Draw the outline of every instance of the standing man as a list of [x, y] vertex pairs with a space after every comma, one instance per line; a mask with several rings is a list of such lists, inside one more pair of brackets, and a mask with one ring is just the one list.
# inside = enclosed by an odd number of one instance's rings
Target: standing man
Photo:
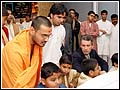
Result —
[[54, 3], [50, 9], [50, 14], [49, 12], [50, 18], [51, 23], [52, 21], [52, 34], [50, 38], [43, 49], [43, 64], [47, 62], [52, 62], [58, 65], [59, 65], [59, 60], [62, 55], [61, 48], [62, 44], [64, 45], [65, 36], [66, 34], [65, 29], [63, 25], [61, 25], [66, 17], [67, 12], [67, 8], [61, 3], [55, 3], [55, 5]]
[[86, 34], [89, 35], [93, 36], [93, 50], [94, 48], [97, 52], [97, 38], [99, 34], [98, 26], [94, 21], [95, 16], [95, 12], [93, 11], [89, 11], [88, 14], [87, 20], [82, 22], [81, 24], [80, 33], [81, 36], [86, 35]]
[[78, 36], [80, 29], [80, 24], [78, 20], [79, 16], [79, 13], [77, 12], [76, 11], [73, 17], [72, 24], [72, 51], [74, 51], [78, 49], [79, 47], [79, 40]]
[[101, 75], [103, 72], [108, 72], [108, 65], [106, 61], [99, 57], [97, 53], [93, 48], [93, 37], [90, 35], [83, 35], [80, 39], [80, 48], [74, 52], [72, 56], [73, 56], [73, 69], [75, 69], [79, 72], [81, 73], [81, 62], [85, 59], [90, 59], [91, 58], [96, 59], [101, 68], [101, 73], [100, 71]]
[[20, 32], [17, 36], [13, 38], [13, 40], [7, 43], [5, 47], [3, 48], [2, 55], [2, 87], [5, 88], [32, 88], [38, 85], [40, 75], [40, 70], [42, 62], [42, 48], [48, 40], [48, 39], [51, 34], [52, 30], [51, 26], [52, 27], [51, 23], [46, 17], [42, 16], [38, 16], [32, 21], [32, 25], [31, 26], [28, 30], [24, 30]]
[[119, 33], [118, 22], [118, 15], [116, 14], [112, 14], [111, 16], [112, 26], [111, 30], [112, 32], [110, 36], [110, 59], [114, 53], [118, 53], [118, 43], [119, 35], [118, 37]]
[[101, 17], [102, 19], [96, 22], [98, 24], [99, 30], [99, 37], [97, 38], [98, 52], [98, 56], [99, 54], [101, 58], [102, 58], [107, 62], [109, 62], [110, 58], [109, 60], [109, 40], [111, 32], [111, 22], [107, 20], [107, 18], [108, 12], [106, 10], [102, 10], [101, 13]]

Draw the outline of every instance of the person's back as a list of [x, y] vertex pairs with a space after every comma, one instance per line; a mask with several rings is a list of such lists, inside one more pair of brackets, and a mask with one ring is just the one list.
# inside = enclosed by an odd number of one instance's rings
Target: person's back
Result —
[[35, 88], [66, 88], [64, 84], [62, 84], [60, 79], [61, 73], [60, 68], [55, 64], [51, 62], [46, 62], [48, 63], [44, 63], [41, 69], [41, 79], [40, 84]]

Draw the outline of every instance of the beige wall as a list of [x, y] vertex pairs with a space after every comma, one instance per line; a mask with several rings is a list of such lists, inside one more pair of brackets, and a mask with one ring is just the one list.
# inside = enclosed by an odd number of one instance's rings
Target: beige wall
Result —
[[39, 9], [38, 7], [38, 16], [42, 15], [43, 16], [48, 16], [48, 15], [50, 8], [53, 4], [53, 2], [39, 2], [38, 5]]

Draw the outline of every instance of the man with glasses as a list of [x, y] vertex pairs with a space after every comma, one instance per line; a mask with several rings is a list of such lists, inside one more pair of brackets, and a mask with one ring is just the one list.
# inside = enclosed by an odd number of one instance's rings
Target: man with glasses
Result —
[[47, 42], [50, 35], [51, 35], [52, 29], [52, 25], [51, 23], [46, 17], [42, 16], [38, 16], [32, 21], [32, 25], [31, 26], [28, 30], [24, 30], [19, 33], [13, 40], [6, 44], [7, 45], [3, 48], [2, 55], [2, 88], [32, 88], [37, 86], [39, 81], [40, 71], [41, 66], [42, 62], [42, 48], [46, 43]]

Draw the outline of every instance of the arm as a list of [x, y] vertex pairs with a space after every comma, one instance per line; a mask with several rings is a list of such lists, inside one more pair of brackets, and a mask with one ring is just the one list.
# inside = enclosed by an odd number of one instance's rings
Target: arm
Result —
[[73, 66], [72, 64], [73, 69], [77, 70], [80, 74], [81, 70], [81, 63], [82, 61], [80, 57], [77, 52], [74, 52], [72, 56], [73, 58]]
[[[3, 61], [3, 66], [7, 68], [3, 68], [3, 69], [5, 73], [4, 72], [3, 76], [5, 75], [9, 81], [5, 83], [12, 86], [15, 88], [20, 88], [29, 87], [27, 88], [34, 87], [35, 85], [36, 80], [35, 76], [37, 73], [34, 67], [34, 70], [32, 65], [31, 67], [30, 65], [30, 61], [29, 59], [28, 61], [26, 57], [23, 57], [21, 53], [21, 52], [23, 53], [22, 51], [20, 52], [18, 52], [19, 49], [20, 51], [20, 49], [16, 47], [14, 47], [18, 49], [17, 50], [17, 52], [15, 49], [11, 50], [12, 46], [10, 49], [10, 47], [8, 48], [3, 50], [2, 55], [2, 59], [4, 62]], [[24, 59], [26, 59], [27, 61], [25, 63]], [[36, 66], [37, 68], [37, 63]]]
[[89, 34], [92, 35], [94, 37], [100, 36], [99, 35], [99, 31], [97, 23], [95, 23], [94, 26], [94, 31], [91, 33]]
[[96, 56], [94, 57], [97, 59], [98, 63], [100, 66], [102, 71], [104, 71], [108, 72], [108, 63], [100, 57], [99, 56], [95, 51]]
[[81, 23], [80, 32], [81, 37], [82, 36], [86, 34], [84, 27], [85, 27], [83, 22]]

